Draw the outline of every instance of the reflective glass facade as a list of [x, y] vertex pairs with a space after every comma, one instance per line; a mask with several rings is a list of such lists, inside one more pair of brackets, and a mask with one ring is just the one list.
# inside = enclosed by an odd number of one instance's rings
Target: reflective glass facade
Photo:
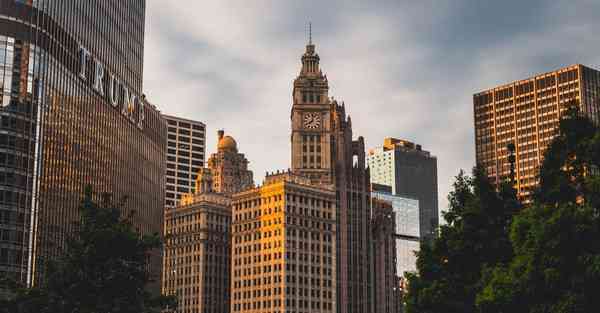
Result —
[[418, 199], [419, 205], [419, 236], [425, 238], [433, 235], [439, 224], [438, 201], [437, 158], [429, 152], [422, 149], [421, 145], [405, 140], [393, 138], [385, 138], [382, 146], [369, 150], [367, 158], [371, 176], [371, 183], [390, 186], [392, 194], [404, 197]]
[[383, 192], [372, 192], [372, 197], [378, 199], [388, 201], [392, 203], [393, 210], [395, 214], [395, 233], [399, 235], [418, 237], [420, 236], [419, 209], [419, 200], [398, 196]]
[[[136, 212], [134, 222], [142, 233], [162, 232], [166, 138], [166, 124], [157, 109], [147, 102], [142, 94], [143, 45], [145, 0], [91, 0], [31, 1], [0, 0], [0, 129], [0, 274], [11, 273], [22, 281], [35, 282], [42, 279], [45, 261], [60, 254], [66, 238], [73, 230], [72, 222], [79, 220], [78, 208], [85, 185], [92, 185], [96, 193], [111, 192], [118, 198], [128, 196], [125, 209]], [[157, 254], [150, 263], [155, 276], [159, 278], [160, 258]]]
[[405, 272], [412, 272], [416, 271], [416, 257], [415, 252], [419, 251], [421, 235], [419, 226], [420, 208], [418, 200], [393, 195], [389, 193], [377, 191], [372, 193], [372, 198], [391, 202], [393, 210], [394, 216], [396, 260], [396, 272], [399, 276], [403, 276]]

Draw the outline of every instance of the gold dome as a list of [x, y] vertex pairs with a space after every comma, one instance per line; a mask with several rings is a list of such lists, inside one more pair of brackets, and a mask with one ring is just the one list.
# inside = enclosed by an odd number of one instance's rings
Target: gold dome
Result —
[[237, 151], [237, 144], [233, 137], [229, 136], [225, 136], [221, 138], [218, 143], [218, 150], [230, 150]]

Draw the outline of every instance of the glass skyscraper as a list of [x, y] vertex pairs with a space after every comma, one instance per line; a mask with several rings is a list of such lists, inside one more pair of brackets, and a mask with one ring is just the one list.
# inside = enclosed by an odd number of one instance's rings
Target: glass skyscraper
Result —
[[[134, 222], [142, 233], [160, 233], [163, 218], [166, 135], [166, 124], [157, 109], [148, 102], [142, 92], [145, 0], [0, 0], [0, 274], [8, 274], [24, 282], [35, 283], [42, 278], [46, 261], [60, 255], [65, 241], [74, 229], [73, 223], [79, 220], [79, 205], [85, 186], [90, 184], [97, 195], [109, 191], [117, 199], [126, 196], [125, 212], [136, 211]], [[160, 255], [151, 258], [151, 268], [157, 278], [160, 270]]]

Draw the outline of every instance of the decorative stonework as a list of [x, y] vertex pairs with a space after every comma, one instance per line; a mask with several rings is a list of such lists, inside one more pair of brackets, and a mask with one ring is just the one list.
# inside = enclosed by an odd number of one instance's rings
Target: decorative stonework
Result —
[[224, 135], [224, 130], [218, 131], [218, 141], [217, 152], [212, 154], [208, 160], [207, 164], [212, 174], [213, 186], [213, 190], [216, 192], [230, 195], [237, 192], [253, 187], [253, 174], [248, 168], [249, 161], [245, 158], [244, 154], [238, 153], [237, 144], [233, 137]]
[[370, 266], [371, 259], [369, 247], [371, 243], [370, 200], [370, 179], [366, 164], [365, 147], [363, 137], [353, 140], [351, 116], [346, 116], [345, 104], [328, 97], [329, 88], [327, 76], [323, 74], [319, 67], [320, 57], [316, 54], [314, 45], [310, 41], [302, 58], [302, 69], [293, 84], [291, 118], [291, 155], [292, 171], [297, 175], [305, 176], [316, 186], [329, 186], [336, 191], [339, 196], [337, 204], [338, 217], [337, 221], [338, 241], [336, 256], [336, 269], [338, 273], [337, 304], [336, 311], [341, 313], [358, 312], [373, 312], [373, 300], [371, 295]]

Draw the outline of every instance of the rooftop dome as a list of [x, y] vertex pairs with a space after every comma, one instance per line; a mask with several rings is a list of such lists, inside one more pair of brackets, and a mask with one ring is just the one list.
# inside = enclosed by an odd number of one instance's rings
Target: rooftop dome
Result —
[[217, 150], [230, 150], [237, 151], [237, 144], [233, 137], [229, 136], [224, 136], [219, 140], [217, 148], [219, 149]]

